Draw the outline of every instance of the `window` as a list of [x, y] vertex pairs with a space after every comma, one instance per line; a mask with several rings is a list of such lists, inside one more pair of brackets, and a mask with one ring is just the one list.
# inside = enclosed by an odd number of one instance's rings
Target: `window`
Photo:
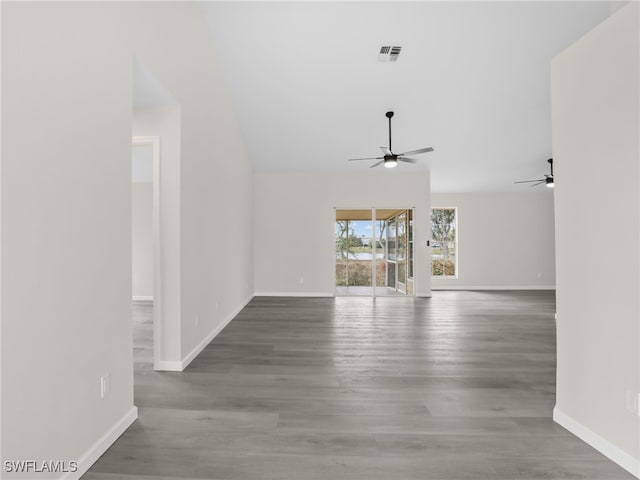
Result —
[[431, 215], [432, 245], [432, 253], [431, 266], [432, 276], [437, 277], [457, 277], [458, 266], [457, 263], [457, 212], [456, 208], [432, 208]]

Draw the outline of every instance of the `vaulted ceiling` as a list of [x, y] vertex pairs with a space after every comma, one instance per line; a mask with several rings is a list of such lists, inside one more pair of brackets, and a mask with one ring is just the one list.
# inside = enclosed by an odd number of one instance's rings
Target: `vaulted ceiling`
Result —
[[[257, 172], [352, 172], [390, 175], [430, 169], [434, 192], [483, 191], [532, 191], [528, 185], [514, 185], [513, 181], [537, 178], [548, 172], [547, 159], [551, 156], [550, 59], [610, 15], [610, 2], [509, 1], [493, 2], [265, 2], [200, 2], [208, 22], [221, 69], [229, 87], [249, 155]], [[401, 164], [397, 169], [368, 168], [371, 162], [347, 162], [346, 158], [380, 156], [379, 146], [387, 145], [387, 120], [383, 114], [393, 109], [393, 150], [399, 152], [430, 146], [436, 151], [418, 156], [418, 165]], [[402, 46], [401, 53], [396, 62], [382, 62], [377, 58], [382, 45]]]

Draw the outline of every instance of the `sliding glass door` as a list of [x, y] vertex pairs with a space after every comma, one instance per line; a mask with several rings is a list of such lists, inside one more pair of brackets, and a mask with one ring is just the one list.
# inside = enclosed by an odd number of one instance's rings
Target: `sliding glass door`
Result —
[[335, 225], [336, 280], [336, 292], [342, 295], [358, 295], [373, 296], [376, 281], [375, 270], [376, 266], [375, 257], [377, 239], [375, 234], [373, 214], [372, 210], [338, 210]]
[[385, 261], [387, 263], [386, 274], [386, 286], [395, 290], [401, 293], [407, 294], [408, 265], [407, 252], [407, 235], [408, 227], [407, 223], [408, 215], [405, 209], [385, 220], [386, 224]]
[[406, 212], [404, 212], [395, 217], [396, 225], [396, 263], [397, 264], [395, 289], [406, 294], [407, 290], [407, 260], [406, 251], [407, 247], [406, 243], [407, 237], [407, 217]]
[[413, 251], [412, 247], [412, 209], [384, 209], [350, 210], [336, 210], [335, 232], [334, 233], [336, 266], [336, 295], [341, 296], [348, 295], [381, 296], [412, 294]]

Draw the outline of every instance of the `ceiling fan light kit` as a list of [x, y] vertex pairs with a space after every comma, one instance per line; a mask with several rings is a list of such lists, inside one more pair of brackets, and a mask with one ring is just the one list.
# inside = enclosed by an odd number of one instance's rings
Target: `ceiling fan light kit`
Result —
[[533, 180], [521, 181], [514, 182], [515, 184], [526, 183], [534, 183], [530, 186], [533, 187], [543, 184], [548, 188], [554, 188], [553, 158], [551, 158], [546, 161], [550, 164], [550, 174], [545, 174], [543, 179], [537, 179]]
[[402, 153], [398, 154], [394, 154], [392, 151], [391, 132], [391, 120], [394, 115], [394, 111], [389, 111], [384, 115], [388, 118], [389, 142], [389, 147], [379, 147], [383, 153], [383, 157], [372, 157], [348, 159], [348, 161], [375, 160], [379, 160], [368, 168], [373, 168], [383, 164], [387, 168], [393, 168], [397, 166], [399, 162], [416, 164], [418, 160], [406, 156], [430, 152], [434, 150], [432, 147], [427, 147]]

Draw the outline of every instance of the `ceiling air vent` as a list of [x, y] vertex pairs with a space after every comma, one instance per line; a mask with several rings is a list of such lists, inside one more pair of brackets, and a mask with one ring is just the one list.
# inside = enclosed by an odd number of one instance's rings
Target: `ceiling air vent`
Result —
[[402, 48], [401, 46], [392, 46], [386, 45], [381, 47], [379, 53], [378, 57], [378, 61], [383, 62], [393, 62], [397, 60]]

